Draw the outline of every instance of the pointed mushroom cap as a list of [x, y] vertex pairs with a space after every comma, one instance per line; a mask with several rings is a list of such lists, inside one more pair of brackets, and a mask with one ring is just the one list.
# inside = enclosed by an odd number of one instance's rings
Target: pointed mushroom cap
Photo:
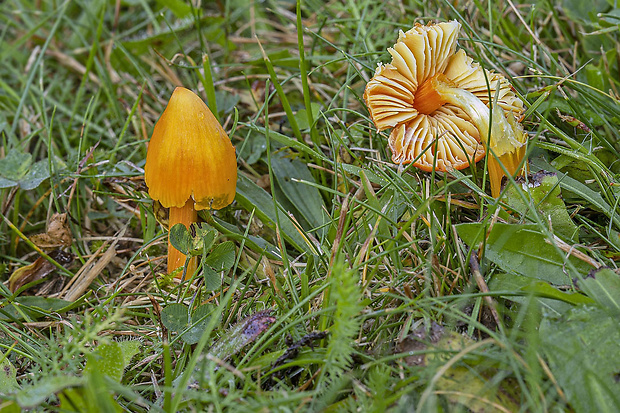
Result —
[[480, 141], [480, 133], [467, 114], [457, 106], [449, 103], [440, 105], [429, 113], [421, 113], [426, 96], [420, 92], [423, 85], [440, 76], [451, 82], [453, 87], [464, 89], [472, 93], [486, 105], [494, 98], [499, 86], [498, 103], [502, 108], [518, 117], [523, 111], [523, 103], [513, 92], [508, 81], [500, 74], [484, 70], [461, 50], [456, 52], [457, 39], [461, 25], [456, 21], [427, 25], [417, 24], [405, 33], [401, 32], [397, 43], [388, 50], [392, 57], [392, 63], [378, 66], [374, 76], [367, 84], [364, 95], [371, 117], [378, 131], [393, 127], [389, 139], [389, 145], [392, 151], [392, 160], [396, 163], [411, 163], [425, 171], [437, 170], [462, 169], [484, 158], [485, 150]]
[[197, 95], [185, 88], [176, 87], [165, 110], [156, 124], [149, 144], [145, 168], [145, 179], [151, 198], [158, 201], [165, 207], [183, 207], [190, 197], [195, 201], [195, 210], [220, 209], [232, 202], [236, 191], [237, 169], [235, 149], [222, 127], [206, 105]]

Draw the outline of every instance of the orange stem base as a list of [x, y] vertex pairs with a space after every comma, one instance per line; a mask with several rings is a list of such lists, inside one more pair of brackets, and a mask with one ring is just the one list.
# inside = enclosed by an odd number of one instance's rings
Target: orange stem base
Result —
[[[169, 213], [169, 228], [171, 228], [178, 223], [182, 223], [185, 227], [189, 229], [190, 224], [197, 221], [197, 212], [194, 208], [194, 201], [190, 198], [183, 207], [179, 208], [175, 207], [171, 207]], [[167, 265], [169, 274], [185, 264], [186, 259], [186, 255], [182, 253], [172, 246], [168, 239], [168, 261]], [[186, 272], [187, 278], [191, 277], [196, 270], [197, 266], [197, 257], [192, 257], [188, 263]], [[181, 272], [175, 277], [179, 278], [183, 278], [183, 273]]]

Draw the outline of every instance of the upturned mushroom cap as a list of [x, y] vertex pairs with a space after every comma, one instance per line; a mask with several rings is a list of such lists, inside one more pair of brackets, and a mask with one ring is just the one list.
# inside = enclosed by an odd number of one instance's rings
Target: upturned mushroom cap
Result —
[[439, 82], [471, 93], [486, 105], [495, 97], [499, 87], [498, 106], [517, 117], [523, 112], [523, 104], [511, 89], [509, 82], [500, 74], [484, 70], [461, 50], [456, 53], [457, 39], [461, 26], [457, 21], [443, 23], [426, 25], [417, 24], [407, 32], [400, 32], [398, 42], [388, 50], [392, 57], [392, 63], [379, 65], [374, 76], [366, 86], [364, 97], [372, 119], [378, 131], [393, 127], [389, 139], [389, 145], [392, 151], [392, 160], [396, 163], [411, 163], [425, 171], [437, 170], [462, 169], [482, 159], [486, 153], [481, 141], [480, 132], [466, 111], [439, 94], [434, 86]]
[[190, 198], [195, 200], [195, 210], [212, 209], [221, 209], [233, 201], [236, 189], [237, 169], [235, 149], [222, 127], [206, 105], [197, 95], [185, 88], [176, 87], [165, 110], [156, 124], [149, 144], [145, 168], [145, 179], [151, 198], [158, 201], [165, 207], [183, 207]]

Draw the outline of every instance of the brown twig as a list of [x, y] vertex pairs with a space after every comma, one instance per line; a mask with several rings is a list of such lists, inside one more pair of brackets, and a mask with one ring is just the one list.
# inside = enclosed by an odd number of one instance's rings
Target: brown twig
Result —
[[[481, 292], [488, 294], [490, 291], [480, 271], [478, 257], [475, 251], [472, 251], [470, 259], [470, 267], [477, 284]], [[484, 298], [497, 324], [500, 325], [500, 319], [498, 313], [496, 309], [496, 304], [492, 297], [488, 295], [485, 295]]]

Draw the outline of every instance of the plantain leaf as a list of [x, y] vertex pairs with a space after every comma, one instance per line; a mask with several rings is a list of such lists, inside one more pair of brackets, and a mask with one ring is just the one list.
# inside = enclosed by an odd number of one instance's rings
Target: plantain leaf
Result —
[[16, 379], [17, 375], [17, 371], [6, 355], [0, 350], [0, 395], [9, 393], [15, 390], [19, 390], [19, 386]]
[[616, 314], [620, 315], [620, 276], [610, 269], [604, 268], [594, 272], [590, 273], [588, 277], [578, 280], [578, 286], [590, 297], [598, 303], [603, 308]]
[[549, 360], [549, 365], [556, 380], [565, 393], [567, 399], [575, 412], [620, 412], [620, 384], [618, 380], [620, 373], [620, 325], [615, 317], [611, 317], [607, 311], [599, 307], [587, 306], [580, 306], [574, 308], [564, 315], [556, 318], [548, 317], [544, 318], [540, 326], [539, 331], [542, 349]]
[[567, 312], [576, 305], [587, 304], [591, 304], [595, 302], [589, 297], [577, 292], [571, 293], [561, 291], [547, 282], [515, 274], [499, 273], [494, 273], [488, 284], [490, 291], [495, 292], [506, 292], [506, 295], [502, 295], [503, 298], [524, 305], [530, 305], [530, 300], [532, 295], [537, 297], [537, 301], [544, 310], [550, 313], [559, 316]]
[[51, 375], [33, 384], [25, 387], [17, 393], [17, 401], [20, 406], [24, 408], [35, 407], [42, 403], [48, 398], [54, 394], [66, 388], [82, 385], [85, 381], [83, 377], [79, 377], [68, 375]]
[[571, 219], [561, 196], [561, 191], [556, 173], [540, 171], [530, 176], [529, 182], [519, 182], [522, 190], [529, 199], [529, 204], [524, 203], [522, 198], [517, 188], [512, 185], [507, 188], [505, 199], [509, 206], [521, 214], [532, 217], [535, 211], [545, 220], [550, 220], [554, 234], [558, 235], [562, 239], [576, 243], [579, 242], [578, 235], [578, 228]]
[[[546, 241], [545, 235], [540, 232], [537, 225], [531, 224], [513, 224], [495, 223], [486, 241], [484, 256], [508, 273], [515, 273], [561, 285], [571, 284], [573, 278], [577, 278], [578, 274], [585, 275], [593, 268], [584, 262], [564, 253], [560, 253], [554, 246]], [[472, 248], [477, 248], [482, 241], [487, 227], [480, 223], [456, 224], [458, 235]], [[576, 273], [572, 270], [571, 266], [575, 267]]]
[[0, 308], [0, 320], [10, 321], [14, 321], [23, 319], [22, 313], [28, 317], [33, 319], [37, 319], [48, 315], [52, 312], [59, 313], [63, 313], [75, 307], [80, 305], [83, 300], [72, 302], [56, 298], [51, 298], [35, 296], [21, 296], [14, 299], [12, 303]]

